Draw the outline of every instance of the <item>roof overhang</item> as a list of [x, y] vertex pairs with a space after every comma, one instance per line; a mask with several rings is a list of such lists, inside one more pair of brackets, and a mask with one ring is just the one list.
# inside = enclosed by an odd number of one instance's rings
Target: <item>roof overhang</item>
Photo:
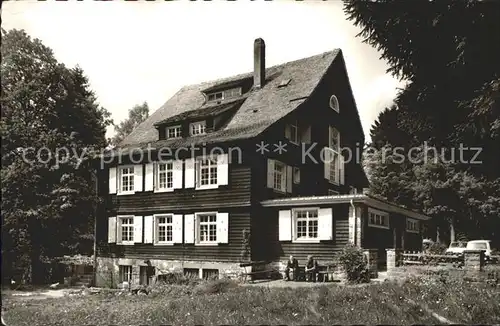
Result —
[[398, 213], [411, 218], [422, 220], [429, 220], [431, 217], [397, 205], [363, 194], [351, 194], [347, 195], [316, 196], [306, 197], [294, 197], [261, 201], [261, 205], [264, 207], [292, 207], [299, 206], [322, 205], [333, 204], [352, 203], [362, 203], [372, 207], [394, 213]]

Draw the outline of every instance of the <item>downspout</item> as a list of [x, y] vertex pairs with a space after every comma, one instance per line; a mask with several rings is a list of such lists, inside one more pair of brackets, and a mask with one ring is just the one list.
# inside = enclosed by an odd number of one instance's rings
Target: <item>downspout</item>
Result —
[[353, 202], [353, 199], [350, 199], [350, 204], [352, 208], [353, 214], [352, 212], [354, 224], [353, 226], [354, 234], [353, 241], [353, 245], [356, 245], [356, 211], [355, 206]]
[[94, 287], [96, 286], [97, 278], [97, 222], [98, 202], [99, 198], [98, 193], [98, 181], [97, 170], [95, 170], [95, 200], [96, 200], [94, 204], [94, 230], [93, 251], [93, 279], [92, 283]]

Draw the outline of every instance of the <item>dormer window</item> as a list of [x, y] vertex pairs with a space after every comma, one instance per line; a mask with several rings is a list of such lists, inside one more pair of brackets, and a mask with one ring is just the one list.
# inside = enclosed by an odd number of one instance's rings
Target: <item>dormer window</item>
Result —
[[172, 139], [181, 137], [181, 126], [179, 125], [175, 126], [171, 126], [166, 128], [166, 138], [168, 139]]
[[200, 122], [196, 122], [190, 123], [189, 129], [190, 131], [190, 135], [192, 136], [205, 134], [206, 132], [206, 122], [204, 121], [198, 121]]
[[208, 100], [209, 101], [216, 101], [223, 100], [236, 97], [241, 96], [242, 92], [241, 86], [236, 88], [233, 88], [222, 91], [215, 92], [207, 94]]

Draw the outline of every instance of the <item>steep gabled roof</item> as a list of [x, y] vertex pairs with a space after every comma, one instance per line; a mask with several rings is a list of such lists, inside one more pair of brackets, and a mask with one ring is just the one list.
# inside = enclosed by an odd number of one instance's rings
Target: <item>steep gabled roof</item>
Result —
[[[141, 146], [151, 143], [157, 146], [181, 146], [181, 143], [211, 143], [231, 140], [251, 138], [257, 136], [274, 123], [293, 111], [311, 95], [336, 58], [341, 55], [341, 51], [337, 49], [333, 51], [267, 68], [266, 73], [266, 84], [260, 89], [253, 89], [241, 98], [246, 98], [226, 126], [215, 132], [179, 140], [168, 140], [158, 141], [158, 135], [155, 124], [186, 112], [206, 108], [205, 101], [202, 91], [216, 87], [221, 84], [230, 84], [234, 82], [246, 80], [252, 77], [254, 73], [248, 73], [226, 78], [183, 87], [145, 121], [132, 131], [118, 146], [122, 148]], [[289, 84], [285, 87], [278, 87], [282, 81], [290, 79]]]

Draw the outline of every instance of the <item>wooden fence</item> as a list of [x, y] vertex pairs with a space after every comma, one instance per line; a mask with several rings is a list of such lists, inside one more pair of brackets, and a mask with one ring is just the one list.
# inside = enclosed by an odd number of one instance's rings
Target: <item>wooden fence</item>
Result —
[[[428, 265], [451, 264], [458, 267], [463, 266], [464, 262], [464, 255], [443, 255], [429, 254], [424, 252], [410, 251], [405, 251], [402, 255], [402, 263], [405, 265]], [[500, 262], [500, 256], [492, 256], [488, 263], [497, 264]]]

